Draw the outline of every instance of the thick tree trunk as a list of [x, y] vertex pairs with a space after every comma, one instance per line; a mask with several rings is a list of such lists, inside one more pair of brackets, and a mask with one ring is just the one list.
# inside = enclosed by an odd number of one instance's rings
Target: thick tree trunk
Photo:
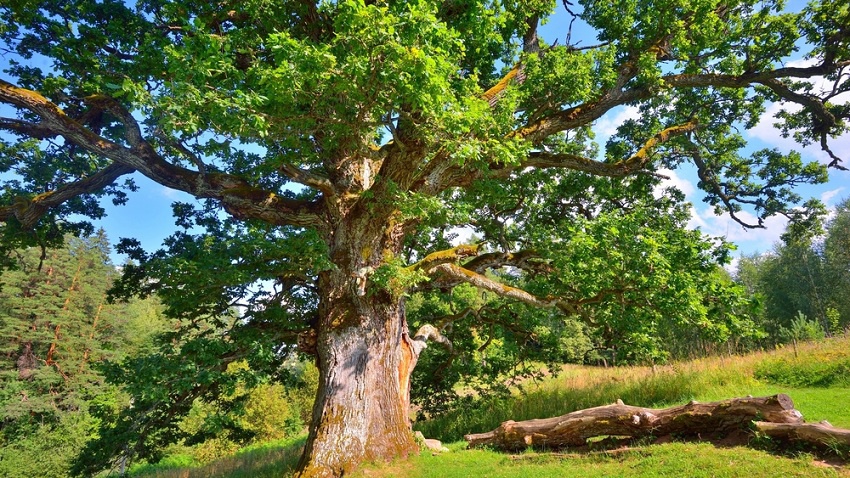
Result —
[[792, 400], [787, 395], [780, 394], [774, 396], [757, 398], [747, 397], [707, 403], [692, 402], [686, 405], [662, 409], [651, 409], [624, 405], [620, 400], [616, 404], [577, 411], [559, 417], [518, 422], [508, 421], [491, 432], [464, 436], [470, 446], [491, 446], [505, 450], [518, 450], [533, 446], [551, 448], [584, 446], [589, 438], [604, 436], [624, 436], [638, 438], [653, 435], [713, 436], [722, 435], [747, 427], [754, 420], [760, 419], [776, 423], [802, 423], [802, 415], [794, 409]]
[[[405, 456], [419, 450], [414, 440], [409, 417], [409, 378], [420, 348], [414, 348], [408, 332], [402, 300], [374, 284], [367, 284], [369, 273], [380, 265], [384, 254], [400, 248], [401, 234], [387, 234], [384, 229], [378, 234], [353, 226], [348, 231], [339, 230], [335, 237], [341, 244], [331, 253], [336, 269], [321, 273], [318, 282], [320, 296], [316, 351], [320, 379], [309, 436], [299, 467], [299, 477], [335, 477], [347, 474], [364, 461], [387, 460]], [[363, 227], [374, 227], [374, 222]]]

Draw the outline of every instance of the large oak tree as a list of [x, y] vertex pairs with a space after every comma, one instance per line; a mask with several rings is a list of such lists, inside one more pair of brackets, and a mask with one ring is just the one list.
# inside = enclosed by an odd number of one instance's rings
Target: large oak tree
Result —
[[[5, 245], [55, 244], [65, 231], [86, 230], [81, 216], [101, 216], [100, 198], [124, 202], [133, 172], [205, 201], [202, 208], [176, 203], [174, 213], [186, 230], [172, 237], [164, 250], [148, 256], [128, 241], [122, 247], [140, 261], [126, 271], [123, 289], [157, 290], [172, 313], [189, 321], [219, 315], [240, 304], [246, 318], [230, 328], [230, 344], [239, 336], [256, 346], [240, 351], [201, 340], [181, 353], [219, 353], [222, 365], [242, 357], [275, 356], [260, 340], [294, 341], [316, 354], [321, 377], [311, 430], [300, 469], [302, 476], [339, 476], [365, 460], [405, 455], [415, 449], [408, 418], [410, 375], [427, 340], [447, 343], [445, 321], [409, 331], [403, 298], [409, 290], [449, 289], [465, 283], [524, 307], [599, 320], [591, 306], [607, 303], [650, 311], [647, 320], [678, 311], [698, 322], [710, 307], [695, 300], [703, 286], [696, 272], [710, 269], [709, 247], [696, 233], [666, 231], [654, 221], [683, 222], [676, 197], [653, 197], [661, 168], [695, 167], [707, 201], [751, 228], [773, 214], [804, 217], [792, 185], [824, 180], [825, 168], [770, 149], [744, 155], [741, 129], [757, 124], [770, 101], [794, 105], [779, 116], [780, 128], [803, 144], [819, 147], [841, 166], [828, 141], [845, 130], [850, 107], [837, 101], [850, 87], [850, 12], [845, 0], [817, 0], [798, 13], [784, 12], [783, 1], [723, 0], [555, 1], [479, 2], [462, 0], [401, 2], [251, 0], [223, 1], [11, 0], [0, 6], [0, 35], [8, 65], [0, 82], [2, 163], [7, 179], [0, 209]], [[639, 117], [624, 124], [599, 155], [592, 142], [594, 122], [623, 104], [639, 107]], [[190, 375], [185, 368], [168, 382], [173, 391], [149, 403], [181, 399], [217, 388], [207, 372]], [[537, 29], [556, 10], [595, 29], [595, 38], [575, 38], [566, 25], [558, 42], [541, 40]], [[482, 242], [450, 248], [443, 236], [453, 226], [474, 227]], [[597, 237], [623, 239], [624, 249], [593, 248]], [[824, 91], [812, 89], [813, 77], [832, 85]], [[757, 218], [748, 224], [742, 206]], [[489, 312], [511, 319], [503, 308]]]

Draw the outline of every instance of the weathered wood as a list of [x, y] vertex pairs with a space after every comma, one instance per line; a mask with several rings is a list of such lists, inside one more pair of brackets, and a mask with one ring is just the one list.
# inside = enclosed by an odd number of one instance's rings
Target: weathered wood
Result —
[[620, 400], [614, 404], [577, 411], [558, 417], [517, 422], [508, 420], [491, 432], [464, 436], [470, 447], [481, 446], [491, 446], [505, 450], [517, 450], [529, 447], [559, 448], [584, 446], [589, 438], [604, 436], [623, 436], [637, 438], [648, 436], [678, 435], [683, 436], [713, 436], [724, 435], [748, 426], [754, 420], [793, 424], [802, 423], [802, 416], [794, 407], [791, 398], [785, 393], [767, 397], [746, 397], [706, 403], [693, 401], [685, 405], [661, 409], [651, 409], [626, 405]]
[[760, 421], [754, 423], [757, 430], [772, 438], [786, 440], [806, 442], [810, 444], [832, 446], [836, 444], [850, 445], [850, 430], [837, 428], [825, 421], [818, 423], [775, 423]]

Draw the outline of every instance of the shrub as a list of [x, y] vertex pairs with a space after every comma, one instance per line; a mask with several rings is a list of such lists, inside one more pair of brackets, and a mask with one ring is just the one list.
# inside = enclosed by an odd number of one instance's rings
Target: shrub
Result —
[[795, 341], [803, 341], [820, 340], [825, 337], [825, 332], [822, 326], [815, 320], [809, 320], [806, 315], [799, 311], [797, 317], [791, 320], [790, 328], [780, 327], [779, 333], [781, 338], [787, 342]]

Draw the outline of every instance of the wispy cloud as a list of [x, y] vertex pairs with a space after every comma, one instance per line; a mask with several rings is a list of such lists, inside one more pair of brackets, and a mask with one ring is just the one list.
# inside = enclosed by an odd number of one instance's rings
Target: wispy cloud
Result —
[[662, 180], [660, 184], [655, 188], [654, 193], [655, 197], [660, 197], [665, 189], [669, 187], [674, 187], [680, 190], [689, 200], [693, 200], [694, 193], [696, 192], [696, 188], [694, 184], [678, 175], [676, 171], [664, 168], [658, 170], [659, 174], [667, 177], [668, 179]]
[[601, 142], [607, 141], [609, 137], [616, 133], [617, 128], [629, 119], [637, 119], [640, 115], [638, 107], [633, 106], [627, 106], [614, 109], [611, 113], [607, 114], [598, 120], [595, 125], [594, 130], [597, 134], [597, 139]]
[[846, 189], [843, 187], [839, 187], [839, 188], [827, 191], [822, 193], [820, 198], [822, 202], [828, 206], [832, 206], [832, 200], [837, 196]]

